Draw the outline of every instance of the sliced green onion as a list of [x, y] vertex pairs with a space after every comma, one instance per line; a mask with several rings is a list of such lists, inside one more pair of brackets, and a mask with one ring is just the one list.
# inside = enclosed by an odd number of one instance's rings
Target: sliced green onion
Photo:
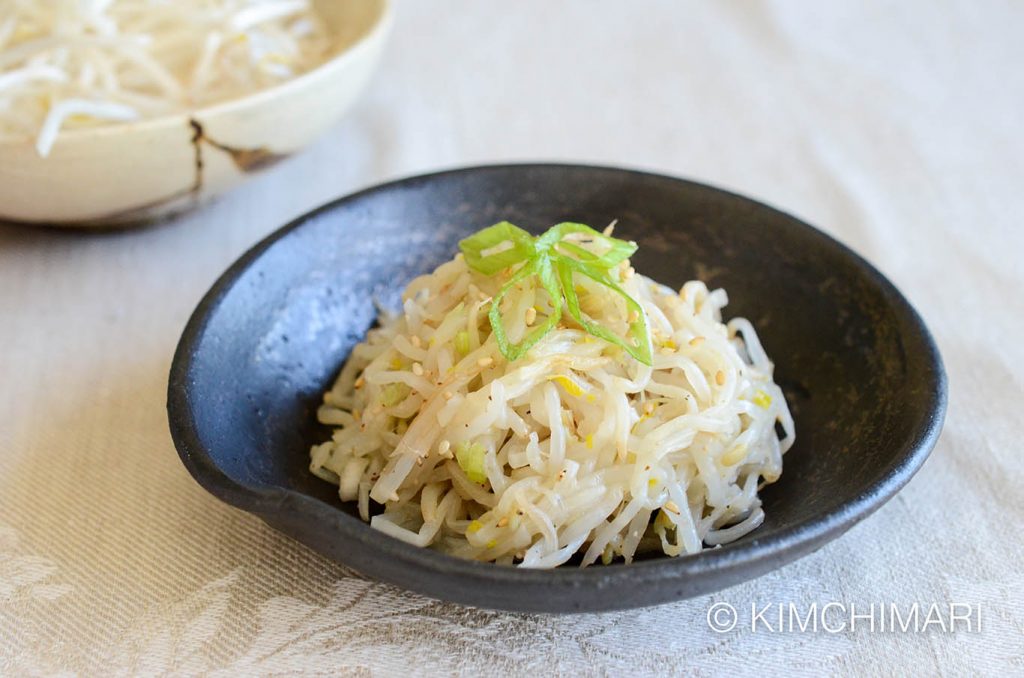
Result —
[[[624, 241], [604, 235], [584, 224], [565, 222], [556, 225], [537, 238], [508, 222], [500, 222], [461, 241], [460, 247], [470, 268], [488, 276], [513, 267], [520, 266], [494, 298], [488, 316], [499, 350], [510, 362], [518, 359], [555, 327], [561, 318], [564, 306], [580, 326], [590, 334], [622, 348], [643, 364], [652, 365], [652, 351], [646, 315], [641, 305], [617, 285], [611, 271], [636, 251], [637, 243]], [[551, 298], [553, 311], [541, 325], [533, 329], [517, 344], [509, 341], [501, 315], [501, 301], [514, 286], [529, 277], [534, 277]], [[638, 320], [630, 323], [626, 336], [622, 337], [583, 315], [573, 280], [574, 274], [584, 275], [623, 298], [629, 311], [634, 311]], [[582, 234], [599, 245], [600, 255], [563, 238], [572, 234]]]
[[[493, 275], [515, 264], [529, 259], [534, 253], [533, 243], [534, 239], [529, 233], [507, 222], [501, 222], [482, 230], [460, 242], [460, 247], [470, 267], [488, 276]], [[505, 243], [511, 243], [511, 247], [500, 252], [491, 254], [486, 253]]]
[[[630, 296], [607, 276], [595, 275], [593, 270], [573, 259], [561, 259], [558, 263], [558, 273], [569, 314], [589, 333], [608, 342], [621, 347], [643, 364], [650, 365], [652, 361], [652, 349], [646, 322], [646, 315], [639, 303]], [[635, 312], [637, 320], [631, 323], [625, 339], [616, 335], [610, 330], [584, 317], [580, 308], [578, 296], [572, 278], [574, 272], [587, 276], [623, 298], [628, 309]]]
[[457, 352], [460, 357], [468, 354], [470, 350], [469, 336], [467, 331], [464, 330], [457, 333], [455, 337], [455, 347]]
[[561, 318], [562, 312], [561, 304], [556, 304], [556, 307], [543, 323], [531, 330], [518, 344], [510, 341], [507, 336], [501, 316], [500, 303], [507, 293], [521, 280], [531, 275], [537, 275], [542, 287], [548, 292], [553, 302], [560, 297], [557, 282], [552, 270], [550, 261], [545, 258], [539, 258], [519, 270], [498, 293], [494, 298], [488, 317], [499, 349], [509, 361], [516, 361], [553, 329]]
[[386, 384], [382, 389], [380, 399], [381, 404], [385, 407], [391, 407], [403, 401], [410, 394], [410, 389], [407, 384], [400, 382]]
[[457, 463], [469, 479], [473, 482], [483, 484], [488, 481], [484, 468], [484, 459], [486, 452], [484, 446], [478, 443], [472, 443], [465, 441], [457, 446], [455, 455]]

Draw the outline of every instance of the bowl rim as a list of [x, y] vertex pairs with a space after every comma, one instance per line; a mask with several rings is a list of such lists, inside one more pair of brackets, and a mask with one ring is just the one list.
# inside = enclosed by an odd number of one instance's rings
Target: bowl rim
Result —
[[[400, 178], [358, 190], [303, 214], [262, 239], [236, 260], [217, 280], [201, 300], [186, 325], [173, 358], [168, 385], [168, 414], [171, 435], [180, 457], [190, 474], [207, 490], [229, 504], [264, 517], [287, 509], [316, 515], [324, 531], [337, 530], [335, 538], [346, 540], [355, 548], [367, 548], [426, 574], [462, 577], [468, 582], [500, 582], [505, 585], [586, 587], [600, 584], [600, 588], [682, 580], [698, 574], [734, 574], [730, 584], [756, 576], [815, 550], [870, 515], [904, 487], [926, 460], [941, 433], [948, 400], [948, 381], [938, 347], [920, 315], [898, 289], [870, 263], [837, 239], [784, 211], [763, 202], [714, 185], [637, 168], [547, 161], [463, 166]], [[860, 494], [841, 503], [833, 512], [815, 516], [760, 537], [755, 531], [750, 541], [693, 554], [582, 568], [533, 569], [467, 560], [407, 543], [384, 534], [339, 507], [288, 488], [244, 484], [222, 472], [200, 440], [190, 408], [189, 377], [193, 367], [194, 350], [201, 341], [214, 312], [242, 274], [266, 251], [293, 231], [322, 214], [378, 191], [408, 188], [442, 178], [484, 171], [528, 170], [533, 169], [592, 170], [630, 174], [683, 183], [723, 194], [779, 213], [841, 255], [850, 259], [879, 289], [901, 325], [907, 326], [921, 343], [923, 374], [930, 382], [926, 393], [925, 416], [911, 431], [901, 456], [881, 471], [878, 479]], [[627, 601], [610, 600], [598, 606], [584, 606], [580, 611], [622, 609], [637, 606]], [[555, 606], [510, 605], [504, 609], [549, 611]], [[460, 602], [477, 602], [481, 597], [467, 593]], [[665, 601], [686, 596], [664, 596]]]
[[[282, 82], [238, 96], [201, 106], [132, 121], [116, 122], [90, 127], [76, 128], [60, 131], [55, 143], [79, 141], [84, 138], [148, 131], [154, 128], [187, 125], [190, 120], [234, 113], [289, 93], [295, 89], [304, 87], [343, 68], [351, 61], [385, 38], [390, 31], [394, 18], [394, 0], [374, 0], [379, 8], [371, 24], [349, 44], [314, 67]], [[27, 136], [9, 132], [0, 132], [0, 145], [35, 144], [35, 136]]]

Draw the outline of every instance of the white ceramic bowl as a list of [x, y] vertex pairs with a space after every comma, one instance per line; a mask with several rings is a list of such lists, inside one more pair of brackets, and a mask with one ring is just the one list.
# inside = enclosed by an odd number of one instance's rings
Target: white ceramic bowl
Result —
[[0, 220], [69, 226], [92, 226], [140, 222], [187, 209], [239, 183], [250, 173], [304, 147], [341, 117], [367, 82], [380, 56], [390, 24], [391, 8], [389, 0], [318, 0], [315, 5], [327, 24], [335, 42], [334, 55], [318, 67], [294, 79], [253, 94], [189, 112], [134, 122], [61, 132], [48, 158], [38, 157], [32, 138], [0, 137]]

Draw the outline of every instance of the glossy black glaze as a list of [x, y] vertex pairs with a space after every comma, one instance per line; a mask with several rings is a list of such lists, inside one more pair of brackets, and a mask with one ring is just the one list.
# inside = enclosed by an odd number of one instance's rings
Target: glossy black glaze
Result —
[[[761, 574], [811, 552], [874, 511], [908, 481], [924, 461], [939, 435], [946, 405], [946, 379], [936, 346], [915, 310], [879, 272], [847, 248], [795, 218], [748, 199], [704, 185], [653, 174], [609, 168], [553, 165], [511, 165], [454, 170], [385, 184], [336, 201], [289, 224], [249, 251], [220, 278], [195, 311], [178, 346], [170, 376], [168, 409], [172, 435], [185, 466], [207, 490], [317, 550], [368, 575], [441, 599], [510, 610], [561, 612], [639, 607], [706, 593]], [[406, 282], [451, 257], [460, 237], [504, 218], [535, 232], [568, 219], [600, 227], [618, 218], [617, 235], [640, 242], [635, 268], [674, 287], [696, 277], [729, 291], [728, 316], [745, 315], [757, 328], [793, 410], [798, 434], [780, 481], [762, 491], [767, 519], [759, 530], [728, 546], [687, 558], [657, 557], [631, 564], [538, 571], [464, 561], [402, 543], [373, 530], [338, 500], [334, 487], [308, 473], [308, 448], [327, 434], [315, 421], [314, 410], [351, 349], [375, 319], [374, 298], [393, 305]]]

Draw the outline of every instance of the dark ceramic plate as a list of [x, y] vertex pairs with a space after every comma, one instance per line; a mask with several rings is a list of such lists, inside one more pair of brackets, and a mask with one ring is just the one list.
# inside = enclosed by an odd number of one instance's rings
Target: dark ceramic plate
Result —
[[[752, 200], [693, 182], [622, 169], [553, 165], [516, 165], [462, 169], [388, 183], [333, 202], [281, 229], [248, 252], [222, 276], [198, 307], [181, 337], [170, 375], [168, 408], [172, 436], [185, 466], [206, 489], [321, 553], [366, 574], [440, 599], [509, 610], [561, 612], [639, 607], [710, 592], [762, 574], [814, 551], [870, 514], [900, 489], [923, 463], [939, 434], [946, 404], [946, 381], [938, 350], [919, 316], [887, 279], [852, 251], [797, 219]], [[750, 318], [776, 365], [776, 378], [785, 390], [796, 422], [797, 444], [786, 454], [783, 478], [762, 492], [767, 521], [754, 533], [722, 548], [680, 558], [656, 557], [630, 564], [533, 570], [464, 561], [389, 538], [360, 521], [353, 506], [340, 503], [334, 487], [308, 472], [308, 449], [327, 434], [315, 421], [315, 408], [349, 353], [375, 320], [374, 298], [393, 303], [409, 280], [453, 256], [459, 238], [504, 218], [537, 232], [563, 220], [602, 226], [618, 218], [618, 233], [641, 244], [633, 265], [646, 274], [675, 288], [696, 277], [729, 291], [727, 314]]]

